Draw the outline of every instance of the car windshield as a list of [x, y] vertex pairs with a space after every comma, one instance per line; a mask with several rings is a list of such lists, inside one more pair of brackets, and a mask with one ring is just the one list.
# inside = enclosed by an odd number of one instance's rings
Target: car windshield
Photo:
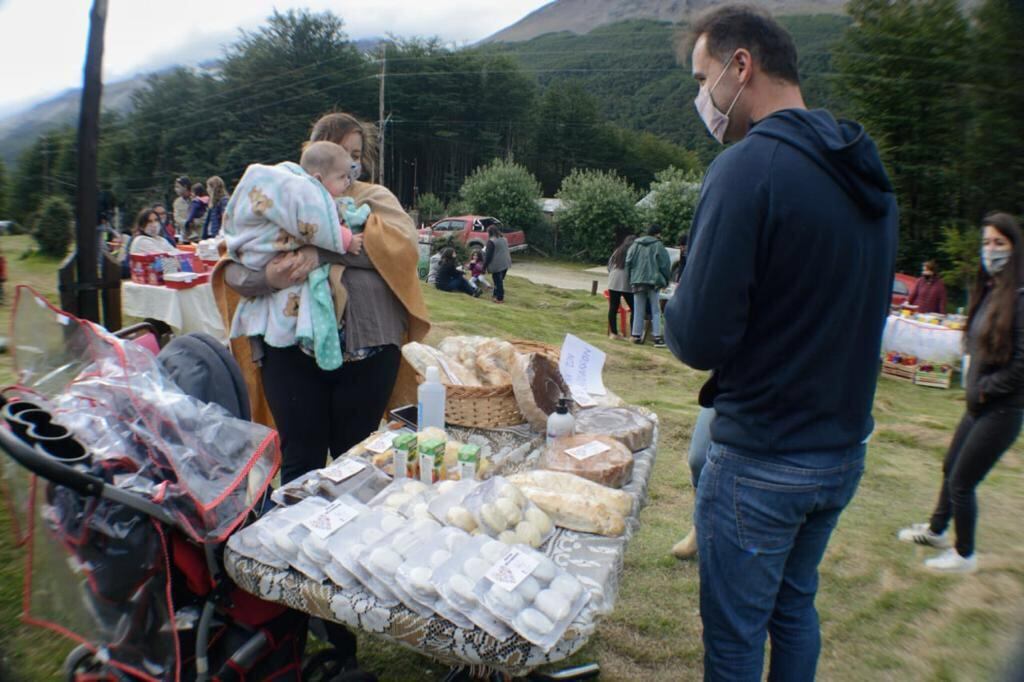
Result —
[[893, 288], [893, 293], [901, 295], [909, 295], [909, 289], [906, 284], [899, 280], [895, 278]]

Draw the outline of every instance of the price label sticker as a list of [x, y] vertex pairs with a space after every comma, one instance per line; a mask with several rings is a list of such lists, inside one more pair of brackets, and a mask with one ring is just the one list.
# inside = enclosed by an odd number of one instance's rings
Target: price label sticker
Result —
[[303, 525], [319, 538], [325, 539], [358, 515], [358, 511], [349, 506], [342, 500], [337, 500], [326, 507], [322, 512], [303, 522]]
[[365, 462], [350, 458], [345, 458], [336, 461], [326, 468], [321, 470], [321, 475], [334, 483], [339, 483], [363, 471], [366, 467]]
[[397, 431], [389, 431], [381, 434], [372, 441], [366, 447], [367, 450], [376, 454], [382, 454], [391, 449], [393, 442], [399, 434]]
[[488, 571], [485, 575], [491, 582], [509, 591], [515, 590], [518, 585], [535, 570], [539, 563], [536, 558], [523, 553], [519, 550], [512, 549]]
[[574, 448], [566, 450], [565, 453], [581, 461], [585, 460], [610, 450], [609, 446], [597, 441], [593, 441], [584, 445]]

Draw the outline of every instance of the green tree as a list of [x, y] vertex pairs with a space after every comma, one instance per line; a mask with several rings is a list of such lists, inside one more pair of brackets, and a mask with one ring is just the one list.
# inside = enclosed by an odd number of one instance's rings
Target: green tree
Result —
[[445, 205], [443, 201], [434, 194], [428, 192], [418, 196], [416, 206], [419, 213], [420, 220], [425, 223], [432, 223], [444, 216], [445, 210]]
[[564, 253], [587, 257], [592, 260], [603, 260], [611, 253], [615, 246], [625, 235], [637, 231], [641, 222], [640, 212], [635, 205], [639, 194], [623, 177], [611, 172], [577, 169], [565, 178], [557, 195], [564, 203], [564, 207], [555, 213], [555, 218], [559, 231], [559, 249]]
[[72, 212], [71, 205], [63, 196], [56, 195], [45, 198], [41, 203], [33, 229], [33, 236], [42, 254], [50, 257], [59, 258], [65, 256], [72, 239]]
[[534, 151], [531, 162], [546, 195], [553, 193], [562, 181], [574, 168], [594, 167], [609, 168], [613, 160], [610, 146], [609, 131], [602, 126], [597, 98], [585, 91], [579, 82], [570, 80], [553, 83], [545, 91], [538, 108], [536, 133], [533, 145]]
[[6, 219], [8, 215], [8, 193], [6, 165], [0, 159], [0, 215]]
[[524, 230], [529, 235], [542, 218], [538, 202], [541, 197], [540, 185], [535, 177], [523, 166], [510, 161], [495, 159], [489, 165], [478, 168], [465, 182], [460, 191], [460, 195], [468, 204], [474, 213], [496, 217], [506, 225]]
[[[942, 237], [939, 246], [943, 264], [942, 279], [950, 291], [950, 300], [962, 300], [966, 306], [967, 294], [978, 271], [980, 262], [980, 235], [977, 227], [967, 227], [960, 225], [947, 225], [942, 228]], [[951, 308], [960, 307], [952, 303]]]
[[939, 241], [941, 226], [964, 213], [966, 167], [964, 142], [968, 131], [970, 64], [974, 61], [969, 49], [968, 24], [955, 0], [852, 0], [846, 8], [854, 20], [837, 49], [838, 86], [845, 93], [851, 111], [876, 141], [897, 192], [901, 218], [899, 265], [905, 267], [932, 256], [935, 244]]
[[1020, 64], [1024, 53], [1021, 48], [1020, 32], [1024, 22], [1024, 6], [1013, 0], [986, 0], [976, 11], [972, 44], [972, 58], [973, 66], [970, 90], [974, 113], [969, 147], [970, 175], [968, 212], [964, 217], [972, 223], [988, 212], [998, 210], [1024, 216], [1024, 87], [1020, 84], [1024, 71]]
[[661, 224], [663, 231], [662, 237], [665, 243], [676, 244], [681, 234], [689, 232], [695, 210], [700, 197], [701, 178], [696, 172], [682, 169], [672, 166], [658, 173], [655, 182], [651, 184], [650, 203], [646, 207], [645, 221]]

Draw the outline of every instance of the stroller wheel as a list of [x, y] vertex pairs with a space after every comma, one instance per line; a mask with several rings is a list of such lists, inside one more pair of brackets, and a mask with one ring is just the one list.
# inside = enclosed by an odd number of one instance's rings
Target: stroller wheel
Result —
[[373, 674], [359, 670], [355, 665], [354, 659], [340, 658], [337, 652], [333, 647], [319, 651], [305, 661], [302, 671], [302, 678], [304, 682], [378, 682], [378, 678]]
[[94, 656], [92, 651], [84, 645], [80, 645], [69, 653], [64, 662], [63, 667], [63, 675], [68, 682], [74, 682], [79, 674], [94, 673], [101, 672], [104, 666]]

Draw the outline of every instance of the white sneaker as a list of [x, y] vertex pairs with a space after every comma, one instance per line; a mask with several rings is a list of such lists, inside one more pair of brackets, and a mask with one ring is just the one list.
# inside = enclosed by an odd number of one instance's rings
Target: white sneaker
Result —
[[952, 546], [948, 536], [948, 531], [941, 534], [935, 534], [930, 529], [930, 524], [926, 523], [918, 523], [902, 529], [898, 532], [897, 536], [900, 541], [915, 544], [933, 547], [939, 549], [947, 549]]
[[967, 574], [976, 572], [978, 567], [976, 554], [966, 558], [958, 554], [955, 549], [951, 548], [941, 554], [925, 561], [926, 568], [938, 572], [946, 573]]

